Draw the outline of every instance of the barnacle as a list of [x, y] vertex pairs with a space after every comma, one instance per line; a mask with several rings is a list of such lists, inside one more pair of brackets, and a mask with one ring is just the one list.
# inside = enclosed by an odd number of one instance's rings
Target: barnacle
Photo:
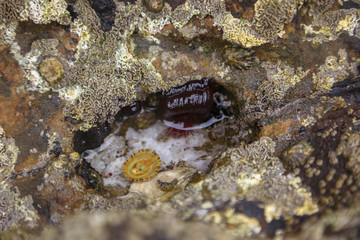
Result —
[[161, 11], [164, 6], [164, 1], [162, 0], [144, 0], [143, 3], [144, 5], [149, 11], [154, 12], [156, 13]]
[[351, 66], [347, 60], [348, 56], [345, 49], [341, 49], [337, 52], [339, 57], [334, 56], [330, 56], [326, 57], [324, 64], [319, 67], [317, 72], [313, 73], [312, 77], [313, 79], [315, 89], [321, 91], [331, 91], [333, 83], [339, 82], [343, 80], [348, 76], [348, 72], [351, 68]]
[[159, 172], [161, 165], [160, 157], [153, 151], [149, 149], [141, 149], [133, 154], [124, 164], [122, 168], [124, 173], [125, 177], [131, 180], [138, 181], [149, 179], [155, 176]]
[[253, 65], [254, 61], [254, 55], [255, 51], [254, 50], [231, 46], [226, 46], [222, 51], [222, 56], [225, 61], [229, 64], [230, 64], [243, 71], [248, 69]]
[[288, 168], [294, 168], [303, 165], [310, 156], [314, 149], [306, 140], [301, 141], [284, 152], [282, 156], [283, 164]]
[[280, 61], [275, 64], [268, 62], [264, 62], [262, 65], [265, 69], [267, 73], [267, 80], [261, 83], [257, 94], [261, 97], [261, 104], [268, 104], [273, 105], [280, 102], [284, 98], [286, 93], [289, 89], [293, 87], [304, 78], [309, 72], [309, 70], [303, 71], [301, 67], [295, 69]]

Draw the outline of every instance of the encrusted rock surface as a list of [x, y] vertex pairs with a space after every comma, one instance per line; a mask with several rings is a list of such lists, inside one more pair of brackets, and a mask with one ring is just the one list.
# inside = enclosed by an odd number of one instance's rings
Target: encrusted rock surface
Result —
[[[127, 238], [131, 236], [141, 239], [248, 239], [284, 238], [291, 239], [359, 239], [360, 195], [360, 54], [359, 1], [312, 0], [288, 1], [282, 0], [220, 1], [184, 0], [180, 1], [120, 0], [0, 0], [0, 239], [52, 239]], [[206, 157], [211, 162], [207, 171], [200, 172], [181, 162], [170, 165], [149, 182], [139, 182], [129, 187], [104, 185], [104, 173], [99, 173], [80, 156], [86, 149], [99, 147], [110, 132], [121, 135], [129, 128], [148, 128], [158, 120], [158, 115], [147, 110], [157, 105], [156, 93], [198, 79], [210, 77], [225, 88], [231, 98], [231, 114], [224, 120], [204, 130], [210, 140], [198, 149], [208, 153]], [[119, 117], [115, 114], [135, 101], [145, 105], [138, 116]], [[124, 156], [128, 151], [124, 140], [124, 148], [116, 154]], [[161, 133], [162, 141], [174, 137]]]

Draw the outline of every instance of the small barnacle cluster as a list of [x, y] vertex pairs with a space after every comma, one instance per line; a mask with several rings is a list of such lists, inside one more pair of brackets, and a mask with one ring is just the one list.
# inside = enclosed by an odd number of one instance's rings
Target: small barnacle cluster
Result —
[[284, 152], [282, 157], [284, 165], [292, 171], [298, 176], [302, 178], [303, 183], [309, 186], [313, 194], [318, 197], [320, 205], [331, 206], [336, 204], [351, 203], [354, 199], [356, 193], [360, 187], [359, 173], [360, 169], [359, 155], [360, 135], [357, 129], [353, 124], [357, 124], [359, 117], [359, 109], [356, 105], [351, 110], [347, 107], [329, 111], [312, 126], [309, 130], [312, 134], [306, 140], [302, 140]]
[[338, 190], [333, 193], [339, 193], [342, 188], [347, 185], [351, 193], [360, 188], [360, 157], [359, 159], [360, 153], [360, 132], [355, 132], [353, 133], [346, 133], [341, 136], [339, 146], [333, 151], [329, 151], [329, 161], [335, 163], [346, 159], [345, 168], [349, 173], [342, 173], [338, 178], [335, 184], [335, 188]]
[[352, 64], [349, 63], [347, 59], [347, 54], [345, 49], [340, 49], [338, 53], [339, 57], [334, 56], [330, 56], [326, 57], [324, 64], [320, 66], [318, 72], [312, 74], [313, 81], [315, 89], [321, 91], [330, 91], [334, 83], [339, 82], [345, 79], [349, 74], [349, 72], [352, 68]]
[[287, 150], [282, 154], [282, 160], [285, 167], [288, 168], [293, 169], [300, 166], [304, 165], [314, 150], [314, 149], [306, 140], [302, 140]]
[[222, 56], [225, 61], [229, 64], [230, 64], [243, 71], [248, 69], [253, 65], [254, 61], [255, 61], [254, 56], [255, 51], [251, 49], [247, 49], [239, 47], [231, 46], [225, 46], [223, 50], [222, 51]]

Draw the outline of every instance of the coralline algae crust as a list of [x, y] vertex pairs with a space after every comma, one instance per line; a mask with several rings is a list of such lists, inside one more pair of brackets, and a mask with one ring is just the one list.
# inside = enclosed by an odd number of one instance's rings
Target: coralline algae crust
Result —
[[235, 18], [230, 14], [232, 13], [228, 13], [215, 18], [215, 25], [221, 26], [224, 32], [223, 37], [224, 39], [236, 44], [240, 44], [245, 47], [248, 48], [259, 46], [268, 42], [268, 40], [260, 36], [253, 30], [250, 22], [244, 19]]
[[[279, 159], [274, 154], [275, 142], [267, 137], [262, 137], [261, 139], [251, 144], [242, 146], [237, 148], [231, 148], [222, 154], [221, 159], [227, 159], [227, 163], [215, 169], [202, 181], [196, 184], [189, 186], [187, 190], [175, 196], [171, 201], [173, 207], [182, 211], [184, 215], [193, 213], [195, 209], [200, 210], [205, 200], [209, 198], [217, 200], [213, 203], [219, 206], [228, 205], [228, 201], [235, 203], [238, 199], [245, 199], [256, 202], [261, 202], [267, 208], [272, 209], [272, 214], [267, 217], [269, 221], [280, 216], [284, 216], [289, 217], [295, 214], [313, 214], [319, 210], [313, 199], [311, 194], [300, 182], [299, 178], [296, 178], [292, 175], [284, 175], [285, 170]], [[198, 218], [203, 219], [203, 215], [208, 219], [212, 208], [207, 208], [205, 214], [197, 216]], [[222, 223], [227, 220], [220, 215], [218, 222]], [[211, 222], [215, 221], [212, 218]]]
[[[77, 15], [73, 22], [67, 9], [67, 3], [62, 0], [48, 2], [43, 0], [32, 0], [14, 9], [19, 12], [19, 20], [24, 21], [30, 19], [36, 23], [49, 23], [54, 20], [63, 25], [70, 24], [70, 31], [78, 35], [79, 39], [75, 56], [76, 61], [62, 61], [68, 68], [64, 77], [64, 82], [74, 86], [61, 87], [57, 85], [56, 90], [67, 91], [66, 88], [81, 88], [77, 100], [68, 102], [64, 114], [79, 121], [83, 130], [100, 122], [111, 120], [121, 106], [125, 106], [139, 98], [138, 92], [144, 91], [155, 92], [159, 90], [165, 90], [177, 85], [179, 79], [169, 80], [165, 79], [153, 66], [150, 59], [135, 57], [133, 49], [129, 48], [135, 29], [140, 36], [159, 42], [155, 34], [166, 35], [162, 30], [168, 25], [172, 25], [178, 33], [189, 40], [197, 35], [189, 32], [183, 27], [190, 23], [194, 16], [201, 20], [208, 16], [213, 20], [213, 25], [220, 28], [223, 33], [223, 39], [248, 48], [265, 44], [283, 36], [285, 27], [294, 17], [298, 9], [303, 5], [304, 1], [263, 0], [255, 2], [253, 19], [234, 18], [228, 10], [225, 2], [219, 0], [207, 1], [189, 0], [173, 8], [167, 2], [159, 13], [152, 13], [146, 10], [141, 1], [130, 4], [116, 2], [116, 11], [113, 28], [105, 33], [101, 29], [101, 21], [88, 1], [77, 1], [72, 5]], [[25, 72], [26, 85], [25, 89], [37, 91], [47, 91], [51, 89], [38, 72], [39, 61], [46, 53], [39, 49], [40, 53], [33, 50], [24, 57], [18, 54], [19, 50], [14, 37], [5, 42], [12, 46], [11, 50]], [[328, 22], [330, 31], [338, 33], [346, 31], [356, 36], [356, 24], [358, 17], [358, 11], [351, 9], [325, 13], [323, 18]], [[5, 32], [17, 20], [12, 18], [2, 27], [1, 32]], [[334, 15], [333, 24], [328, 21]], [[225, 74], [218, 74], [220, 78], [225, 78]], [[13, 27], [11, 36], [16, 33]], [[188, 31], [197, 31], [190, 27]], [[323, 5], [317, 5], [319, 9]]]
[[11, 138], [7, 138], [4, 131], [2, 127], [0, 127], [0, 184], [2, 184], [2, 181], [9, 177], [13, 172], [17, 158], [19, 154], [19, 150], [17, 146], [15, 144], [15, 140]]
[[330, 91], [332, 86], [335, 82], [339, 82], [345, 79], [349, 74], [353, 68], [351, 64], [347, 61], [348, 56], [345, 49], [340, 49], [338, 53], [339, 57], [334, 56], [330, 56], [326, 57], [324, 64], [320, 66], [318, 72], [312, 74], [312, 76], [315, 88], [320, 91]]
[[50, 1], [44, 0], [29, 0], [31, 1], [26, 1], [23, 9], [18, 16], [21, 21], [26, 21], [29, 17], [34, 23], [41, 24], [46, 24], [52, 21], [56, 21], [63, 25], [69, 24], [71, 20], [70, 14], [67, 10], [67, 5], [66, 1], [62, 0], [54, 0]]
[[20, 193], [17, 188], [3, 182], [0, 185], [0, 235], [3, 230], [5, 230], [18, 227], [21, 224], [27, 225], [28, 227], [33, 228], [37, 225], [37, 220], [39, 220], [39, 217], [33, 205], [33, 201], [32, 196], [26, 195], [28, 196], [20, 197]]
[[[317, 44], [336, 40], [342, 33], [346, 33], [352, 36], [360, 37], [360, 33], [358, 25], [359, 20], [360, 16], [360, 10], [356, 9], [342, 9], [337, 11], [332, 11], [326, 12], [322, 14], [318, 14], [314, 15], [314, 20], [311, 25], [308, 26], [304, 24], [301, 25], [308, 36], [305, 39], [306, 41], [310, 41]], [[319, 27], [320, 29], [315, 30], [315, 27]]]

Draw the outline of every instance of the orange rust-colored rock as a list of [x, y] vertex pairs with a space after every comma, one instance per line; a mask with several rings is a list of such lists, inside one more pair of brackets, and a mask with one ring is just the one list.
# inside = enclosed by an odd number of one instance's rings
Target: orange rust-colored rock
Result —
[[56, 93], [18, 92], [17, 89], [21, 84], [24, 73], [10, 53], [10, 47], [1, 44], [0, 49], [0, 81], [0, 126], [4, 129], [6, 136], [15, 139], [15, 144], [21, 149], [16, 163], [15, 170], [19, 172], [32, 170], [43, 167], [49, 159], [44, 159], [49, 146], [49, 141], [48, 136], [51, 136], [55, 131], [61, 142], [61, 148], [64, 150], [70, 149], [72, 134], [64, 122], [64, 117], [62, 116], [61, 101]]
[[21, 84], [22, 80], [24, 74], [22, 70], [10, 53], [10, 48], [6, 45], [0, 45], [0, 72], [2, 76], [0, 76], [0, 85], [2, 89], [0, 93], [0, 124], [4, 129], [8, 137], [13, 137], [19, 130], [18, 126], [22, 126], [25, 124], [27, 116], [24, 116], [24, 110], [27, 109], [28, 101], [29, 101], [25, 94], [16, 92], [16, 88]]
[[155, 68], [161, 75], [164, 79], [169, 80], [180, 79], [185, 76], [195, 75], [194, 74], [206, 77], [207, 76], [212, 76], [216, 77], [218, 73], [220, 66], [213, 64], [212, 54], [204, 54], [204, 52], [200, 52], [199, 48], [195, 49], [197, 50], [189, 51], [176, 52], [172, 51], [162, 51], [157, 54], [152, 63]]
[[50, 116], [48, 120], [48, 125], [50, 129], [49, 133], [53, 134], [52, 133], [56, 132], [59, 137], [62, 141], [61, 142], [64, 152], [71, 152], [72, 150], [72, 143], [73, 133], [68, 125], [69, 123], [66, 122], [63, 115], [62, 108], [58, 108], [60, 109], [55, 113]]
[[[6, 82], [8, 87], [16, 87], [20, 85], [24, 74], [21, 68], [17, 63], [15, 59], [11, 56], [10, 52], [10, 48], [6, 45], [0, 45], [0, 71], [4, 78], [0, 80], [0, 81], [4, 81]], [[12, 88], [12, 94], [16, 94], [16, 89]], [[1, 98], [1, 93], [0, 96]]]
[[251, 20], [254, 16], [255, 13], [254, 8], [246, 8], [242, 15], [244, 19]]
[[41, 164], [42, 161], [40, 160], [39, 155], [38, 153], [34, 154], [31, 154], [27, 157], [25, 161], [18, 161], [17, 165], [15, 166], [15, 170], [18, 172], [24, 172], [22, 171], [29, 172], [38, 168], [42, 168], [45, 163]]
[[282, 136], [289, 128], [293, 122], [293, 119], [287, 119], [283, 120], [279, 120], [279, 121], [265, 126], [261, 129], [260, 136], [264, 136], [273, 137]]
[[0, 95], [0, 124], [5, 131], [8, 137], [13, 137], [21, 133], [23, 128], [27, 126], [27, 116], [29, 111], [28, 107], [29, 100], [27, 96], [20, 94], [22, 95], [8, 97], [4, 97]]
[[177, 30], [176, 30], [174, 25], [172, 24], [168, 24], [166, 25], [165, 25], [161, 31], [161, 33], [166, 35], [177, 36], [178, 34]]

